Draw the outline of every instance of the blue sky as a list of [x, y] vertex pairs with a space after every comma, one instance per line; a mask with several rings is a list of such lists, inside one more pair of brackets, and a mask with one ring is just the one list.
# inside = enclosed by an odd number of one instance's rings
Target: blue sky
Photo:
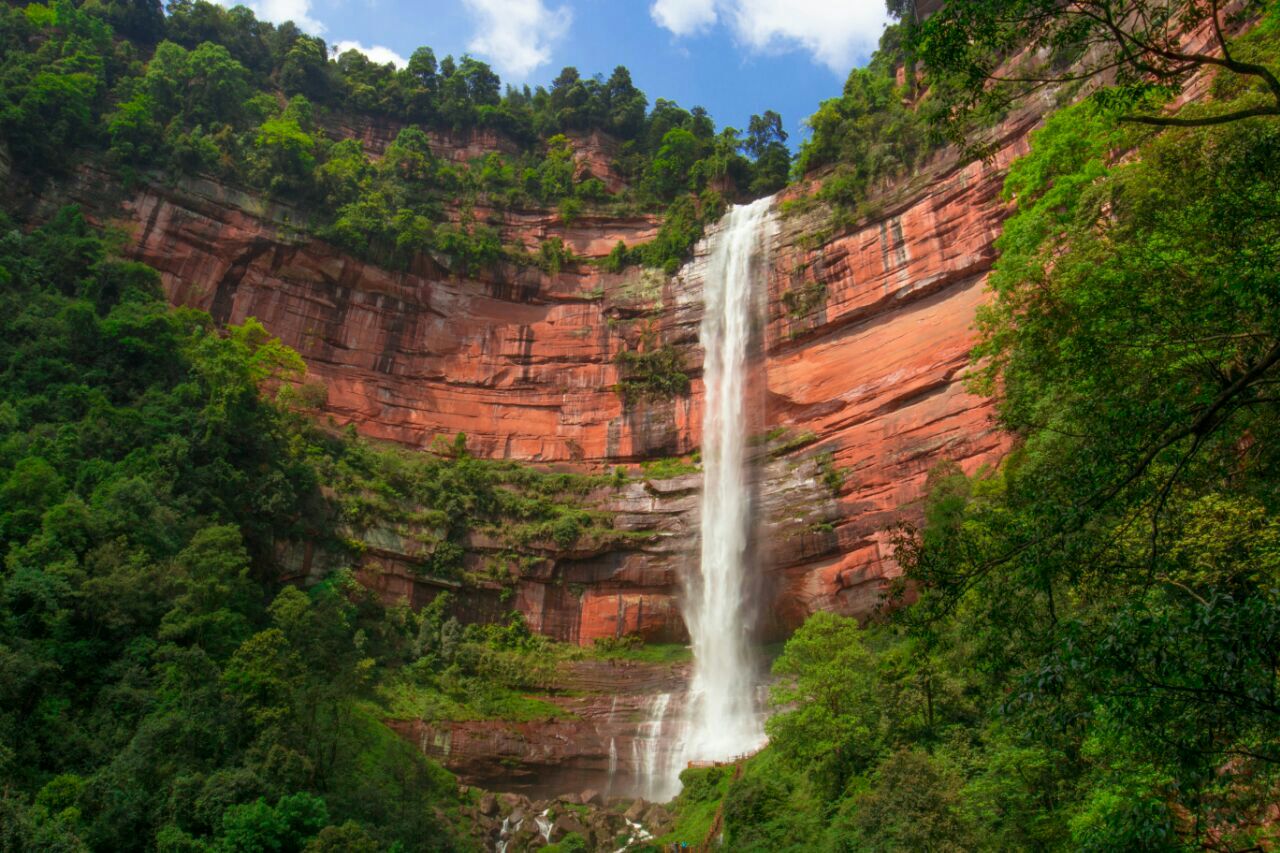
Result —
[[506, 83], [548, 84], [564, 65], [575, 65], [583, 74], [608, 73], [619, 63], [630, 68], [635, 82], [650, 98], [665, 97], [688, 107], [704, 105], [719, 124], [744, 128], [750, 115], [772, 108], [782, 114], [793, 145], [803, 136], [802, 122], [823, 99], [838, 95], [849, 68], [865, 63], [886, 22], [883, 0], [416, 0], [254, 0], [245, 3], [262, 17], [276, 22], [291, 18], [306, 30], [323, 36], [331, 46], [358, 47], [379, 61], [401, 61], [420, 45], [431, 46], [439, 57], [470, 53], [492, 64]]

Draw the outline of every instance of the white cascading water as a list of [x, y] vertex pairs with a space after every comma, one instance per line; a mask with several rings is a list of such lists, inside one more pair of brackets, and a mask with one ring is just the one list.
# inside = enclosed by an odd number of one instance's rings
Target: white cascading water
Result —
[[711, 251], [704, 288], [705, 306], [700, 335], [704, 353], [704, 411], [701, 458], [704, 476], [701, 512], [701, 570], [686, 583], [684, 614], [692, 639], [695, 666], [685, 707], [682, 745], [675, 751], [682, 760], [670, 770], [675, 777], [688, 761], [720, 761], [755, 750], [765, 742], [762, 718], [755, 698], [758, 674], [748, 635], [750, 629], [746, 549], [748, 544], [751, 504], [747, 471], [747, 361], [755, 301], [755, 274], [765, 266], [755, 260], [767, 247], [775, 226], [769, 197], [731, 209]]
[[672, 694], [664, 693], [654, 696], [647, 705], [647, 719], [638, 726], [637, 737], [633, 741], [633, 761], [640, 784], [640, 795], [650, 800], [666, 800], [676, 792], [669, 789], [669, 774], [663, 772], [662, 761], [664, 724], [667, 718]]
[[550, 818], [550, 808], [548, 807], [539, 815], [535, 817], [535, 823], [538, 828], [539, 833], [545, 844], [549, 844], [553, 828], [553, 824]]

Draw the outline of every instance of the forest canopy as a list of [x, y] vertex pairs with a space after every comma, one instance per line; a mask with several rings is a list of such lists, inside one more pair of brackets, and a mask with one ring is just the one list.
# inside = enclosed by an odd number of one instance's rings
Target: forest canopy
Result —
[[[263, 191], [297, 208], [310, 229], [346, 250], [390, 266], [406, 266], [416, 256], [429, 253], [463, 275], [500, 262], [536, 264], [522, 249], [503, 246], [485, 211], [555, 207], [566, 224], [589, 211], [661, 211], [674, 204], [693, 205], [696, 217], [681, 231], [625, 260], [661, 267], [679, 262], [724, 203], [770, 193], [785, 185], [791, 162], [780, 120], [772, 111], [753, 117], [745, 135], [730, 127], [718, 131], [705, 109], [658, 99], [651, 106], [624, 66], [590, 78], [566, 67], [548, 87], [505, 87], [489, 66], [471, 56], [437, 58], [429, 47], [417, 49], [403, 69], [375, 63], [354, 49], [331, 57], [327, 44], [292, 25], [261, 22], [244, 6], [229, 8], [202, 0], [178, 0], [163, 13], [158, 2], [55, 2], [4, 6], [0, 15], [0, 131], [18, 168], [35, 176], [57, 176], [91, 155], [105, 154], [105, 164], [132, 180], [202, 175]], [[491, 133], [499, 150], [466, 163], [440, 157], [433, 137], [465, 138]], [[386, 123], [395, 139], [385, 152], [369, 150], [342, 130], [353, 117]], [[604, 134], [610, 174], [593, 174], [575, 154], [591, 134]], [[447, 222], [443, 207], [462, 202], [462, 221]]]

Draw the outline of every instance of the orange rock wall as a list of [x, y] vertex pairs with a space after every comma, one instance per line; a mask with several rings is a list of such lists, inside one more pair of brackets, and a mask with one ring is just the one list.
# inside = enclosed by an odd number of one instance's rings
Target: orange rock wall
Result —
[[[421, 448], [437, 436], [466, 432], [473, 453], [547, 463], [623, 461], [690, 451], [696, 444], [694, 407], [689, 400], [627, 409], [613, 387], [619, 379], [614, 359], [620, 350], [640, 346], [641, 328], [616, 319], [628, 312], [658, 313], [662, 318], [648, 321], [660, 338], [691, 342], [697, 338], [663, 282], [642, 306], [627, 296], [638, 271], [613, 276], [583, 262], [554, 275], [511, 263], [477, 277], [459, 278], [428, 257], [421, 257], [409, 272], [393, 272], [352, 258], [319, 241], [302, 238], [271, 216], [288, 217], [288, 210], [245, 210], [243, 200], [212, 183], [195, 180], [177, 189], [151, 187], [126, 200], [127, 223], [136, 236], [134, 256], [158, 269], [173, 302], [209, 310], [218, 322], [239, 323], [254, 316], [306, 359], [311, 377], [328, 387], [328, 411], [340, 422], [355, 422], [364, 434]], [[603, 257], [619, 239], [631, 245], [651, 238], [657, 229], [654, 219], [603, 220], [586, 216], [565, 228], [552, 213], [509, 214], [496, 219], [509, 243], [535, 248], [545, 239], [558, 236], [580, 257]]]
[[[769, 311], [766, 328], [767, 420], [770, 426], [817, 434], [818, 443], [799, 454], [828, 453], [843, 476], [833, 534], [823, 554], [779, 553], [771, 566], [777, 596], [773, 609], [786, 629], [819, 608], [864, 615], [875, 606], [884, 579], [898, 574], [890, 553], [889, 528], [900, 520], [918, 517], [924, 481], [931, 468], [944, 461], [958, 461], [968, 472], [997, 460], [1008, 449], [1009, 439], [994, 427], [991, 402], [965, 392], [964, 381], [974, 337], [975, 310], [987, 298], [985, 285], [994, 257], [992, 244], [1009, 209], [999, 196], [1006, 165], [1026, 148], [1022, 133], [1011, 137], [994, 161], [940, 168], [930, 184], [885, 215], [813, 248], [802, 248], [806, 218], [785, 221], [769, 282]], [[806, 314], [790, 313], [784, 293], [824, 293]]]
[[[827, 521], [816, 529], [789, 527], [800, 547], [772, 547], [767, 568], [772, 593], [765, 606], [779, 633], [792, 628], [819, 608], [861, 615], [874, 609], [885, 581], [901, 573], [892, 560], [890, 529], [901, 521], [919, 520], [925, 478], [940, 461], [958, 462], [967, 473], [997, 462], [1010, 449], [1011, 437], [995, 428], [993, 403], [965, 392], [976, 310], [989, 298], [986, 282], [996, 256], [993, 244], [1013, 206], [1000, 198], [1009, 164], [1029, 150], [1029, 135], [1058, 104], [1055, 91], [1042, 90], [1022, 102], [988, 137], [995, 152], [987, 162], [966, 162], [944, 151], [907, 180], [878, 188], [872, 200], [885, 212], [811, 246], [813, 234], [826, 223], [804, 215], [784, 219], [770, 275], [765, 340], [768, 425], [817, 435], [817, 443], [796, 453], [799, 458], [827, 452], [845, 477], [836, 494], [836, 507], [809, 513]], [[786, 529], [797, 502], [777, 500], [766, 517], [767, 529]], [[1184, 37], [1190, 51], [1213, 50], [1214, 33], [1207, 22]], [[1211, 77], [1199, 74], [1183, 88], [1182, 102], [1206, 97]], [[804, 311], [788, 311], [788, 294], [822, 293], [821, 298], [789, 301]], [[931, 14], [941, 3], [921, 3], [920, 13]], [[1229, 17], [1241, 8], [1232, 4], [1223, 7]]]
[[[557, 236], [581, 259], [554, 275], [514, 262], [478, 275], [453, 275], [444, 258], [419, 257], [407, 271], [392, 271], [359, 261], [296, 229], [301, 213], [206, 180], [122, 192], [120, 205], [101, 213], [133, 233], [133, 256], [159, 269], [172, 302], [208, 309], [220, 323], [255, 317], [305, 358], [310, 376], [328, 388], [327, 415], [368, 435], [417, 448], [464, 431], [474, 454], [593, 469], [692, 452], [700, 442], [701, 289], [710, 242], [700, 244], [692, 261], [674, 277], [636, 270], [610, 275], [596, 263], [620, 240], [630, 246], [653, 238], [659, 224], [655, 217], [584, 216], [568, 227], [552, 212], [476, 211], [512, 244], [535, 251], [542, 241]], [[907, 184], [882, 188], [886, 214], [815, 245], [811, 235], [825, 223], [814, 215], [782, 217], [772, 254], [757, 380], [764, 403], [760, 431], [774, 426], [815, 438], [799, 449], [767, 454], [757, 473], [761, 612], [771, 634], [787, 631], [818, 607], [860, 614], [874, 607], [882, 579], [896, 573], [888, 551], [887, 526], [914, 513], [928, 470], [942, 460], [957, 460], [969, 470], [999, 458], [1009, 441], [993, 428], [990, 405], [962, 390], [975, 314], [993, 258], [992, 243], [1009, 208], [998, 198], [1005, 166], [1022, 151], [1040, 112], [1030, 107], [1006, 123], [1001, 151], [992, 163], [959, 164], [940, 159]], [[620, 492], [595, 498], [626, 528], [653, 534], [639, 545], [569, 554], [546, 551], [544, 563], [518, 580], [514, 602], [536, 630], [576, 643], [634, 632], [653, 637], [682, 637], [677, 595], [681, 573], [696, 569], [697, 475], [672, 482], [638, 481]], [[660, 345], [679, 347], [693, 381], [690, 395], [626, 407], [616, 389], [618, 351]], [[410, 557], [374, 547], [366, 558], [365, 576], [389, 596], [428, 601], [438, 590], [415, 578]], [[464, 160], [503, 145], [496, 139], [435, 140], [442, 156]], [[607, 165], [607, 140], [575, 140], [585, 167], [597, 174]], [[86, 170], [63, 195], [93, 200], [109, 176]], [[338, 128], [380, 152], [398, 127]], [[810, 286], [824, 293], [804, 315], [791, 315], [783, 294]], [[465, 596], [478, 617], [500, 614], [497, 586]], [[827, 453], [845, 478], [835, 493], [824, 482], [820, 461]], [[314, 573], [319, 565], [288, 548], [292, 574]], [[478, 541], [472, 547], [477, 562], [490, 552]]]

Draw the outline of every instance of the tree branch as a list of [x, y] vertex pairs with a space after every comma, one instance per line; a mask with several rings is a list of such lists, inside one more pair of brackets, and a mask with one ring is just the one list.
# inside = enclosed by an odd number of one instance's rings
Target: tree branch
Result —
[[1252, 108], [1214, 116], [1190, 118], [1170, 116], [1129, 115], [1118, 118], [1120, 122], [1169, 127], [1199, 127], [1219, 125], [1254, 117], [1267, 116], [1280, 116], [1280, 97], [1275, 106]]

